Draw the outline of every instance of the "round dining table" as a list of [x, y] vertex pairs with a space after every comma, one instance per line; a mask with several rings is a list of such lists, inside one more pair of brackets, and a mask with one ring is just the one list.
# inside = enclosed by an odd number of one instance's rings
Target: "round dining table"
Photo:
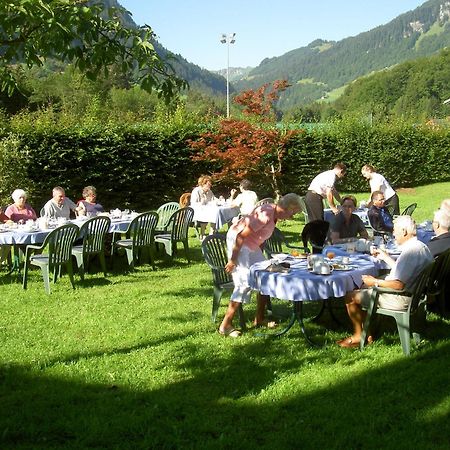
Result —
[[[334, 269], [330, 274], [326, 275], [317, 274], [308, 269], [306, 259], [299, 259], [291, 257], [287, 257], [284, 262], [289, 262], [290, 269], [283, 269], [272, 260], [263, 261], [252, 265], [250, 269], [249, 281], [250, 287], [254, 290], [271, 297], [293, 302], [293, 312], [289, 323], [287, 327], [273, 336], [280, 336], [288, 332], [297, 321], [307, 341], [314, 344], [308, 335], [304, 325], [303, 314], [303, 302], [309, 302], [320, 301], [324, 302], [334, 298], [344, 297], [347, 292], [362, 287], [362, 275], [378, 275], [378, 270], [371, 255], [359, 254], [352, 254], [348, 265], [341, 265], [343, 270]], [[338, 258], [329, 262], [333, 263], [341, 260]]]

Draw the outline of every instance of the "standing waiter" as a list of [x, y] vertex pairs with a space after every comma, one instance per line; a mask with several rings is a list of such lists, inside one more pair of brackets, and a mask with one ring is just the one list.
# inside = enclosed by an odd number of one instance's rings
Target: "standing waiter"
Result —
[[317, 175], [312, 181], [308, 189], [305, 199], [308, 215], [310, 221], [317, 220], [324, 220], [323, 198], [326, 198], [332, 211], [335, 215], [339, 213], [334, 201], [335, 198], [338, 202], [341, 202], [341, 198], [335, 187], [335, 181], [344, 177], [346, 170], [345, 164], [341, 163], [337, 163], [332, 170], [325, 171]]

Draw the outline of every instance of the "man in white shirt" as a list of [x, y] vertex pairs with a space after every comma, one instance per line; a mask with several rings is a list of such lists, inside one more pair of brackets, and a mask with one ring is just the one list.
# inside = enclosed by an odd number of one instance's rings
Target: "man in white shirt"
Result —
[[[401, 250], [400, 257], [396, 261], [387, 253], [380, 249], [375, 252], [374, 256], [383, 261], [392, 269], [386, 279], [381, 279], [368, 275], [362, 277], [364, 283], [363, 288], [348, 292], [345, 298], [347, 311], [354, 328], [353, 335], [336, 342], [342, 347], [359, 347], [363, 325], [366, 315], [365, 309], [369, 307], [373, 286], [407, 291], [411, 293], [413, 291], [419, 275], [433, 260], [431, 253], [427, 246], [416, 238], [416, 224], [410, 216], [398, 216], [394, 221], [394, 229], [393, 234], [397, 243]], [[379, 297], [378, 302], [379, 306], [387, 309], [405, 311], [411, 301], [411, 296], [382, 293]]]
[[384, 205], [385, 207], [389, 206], [393, 206], [393, 215], [400, 215], [399, 204], [399, 199], [397, 194], [382, 174], [376, 173], [374, 167], [370, 165], [364, 165], [361, 170], [363, 177], [367, 179], [369, 182], [371, 190], [371, 196], [375, 191], [380, 191], [383, 195], [385, 200]]
[[70, 219], [70, 211], [77, 211], [77, 205], [71, 200], [65, 196], [65, 192], [63, 188], [59, 186], [55, 186], [52, 191], [52, 198], [44, 206], [44, 216], [48, 218], [52, 218], [54, 219], [61, 218]]
[[312, 181], [308, 189], [305, 199], [308, 215], [310, 221], [324, 219], [323, 199], [327, 198], [330, 208], [336, 216], [339, 212], [335, 204], [334, 199], [341, 203], [341, 198], [335, 187], [335, 181], [344, 177], [346, 170], [345, 164], [341, 163], [337, 163], [332, 170], [325, 171], [316, 176]]

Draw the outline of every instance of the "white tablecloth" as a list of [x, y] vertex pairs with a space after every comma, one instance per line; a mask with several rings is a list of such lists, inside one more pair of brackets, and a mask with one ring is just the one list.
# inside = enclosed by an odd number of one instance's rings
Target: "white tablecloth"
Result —
[[[40, 244], [44, 242], [45, 238], [53, 229], [50, 229], [28, 232], [19, 227], [9, 231], [4, 231], [0, 232], [0, 245], [19, 245]], [[115, 232], [126, 231], [131, 220], [131, 218], [126, 219], [115, 219], [111, 221], [111, 225], [109, 231], [110, 233]], [[74, 220], [69, 222], [76, 224], [80, 228], [85, 221], [81, 220]]]
[[229, 222], [235, 217], [239, 215], [240, 209], [236, 207], [232, 208], [228, 206], [219, 206], [212, 204], [208, 205], [197, 205], [193, 206], [194, 212], [194, 221], [210, 223], [214, 223], [217, 230], [221, 229], [225, 224]]
[[289, 273], [282, 273], [270, 272], [263, 270], [270, 264], [266, 261], [254, 264], [250, 270], [249, 283], [252, 289], [256, 290], [265, 295], [281, 299], [295, 301], [324, 300], [333, 297], [343, 297], [346, 293], [362, 285], [362, 275], [367, 274], [376, 276], [378, 271], [374, 263], [369, 255], [354, 255], [350, 257], [350, 264], [354, 269], [347, 271], [341, 271], [335, 270], [329, 275], [318, 275], [308, 271], [306, 260], [294, 260], [290, 259], [286, 260], [292, 265]]

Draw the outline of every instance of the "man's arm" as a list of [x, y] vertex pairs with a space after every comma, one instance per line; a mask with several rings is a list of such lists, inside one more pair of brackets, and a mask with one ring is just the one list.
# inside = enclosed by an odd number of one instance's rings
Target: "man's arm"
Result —
[[333, 188], [328, 188], [326, 192], [326, 194], [327, 200], [333, 213], [336, 215], [340, 212], [339, 211], [336, 206], [334, 200], [335, 197], [338, 201], [340, 201], [340, 197], [336, 190]]
[[362, 277], [364, 284], [368, 287], [380, 287], [393, 289], [398, 290], [403, 290], [405, 286], [405, 284], [401, 281], [396, 279], [394, 280], [379, 279], [374, 277], [370, 275], [363, 275]]

